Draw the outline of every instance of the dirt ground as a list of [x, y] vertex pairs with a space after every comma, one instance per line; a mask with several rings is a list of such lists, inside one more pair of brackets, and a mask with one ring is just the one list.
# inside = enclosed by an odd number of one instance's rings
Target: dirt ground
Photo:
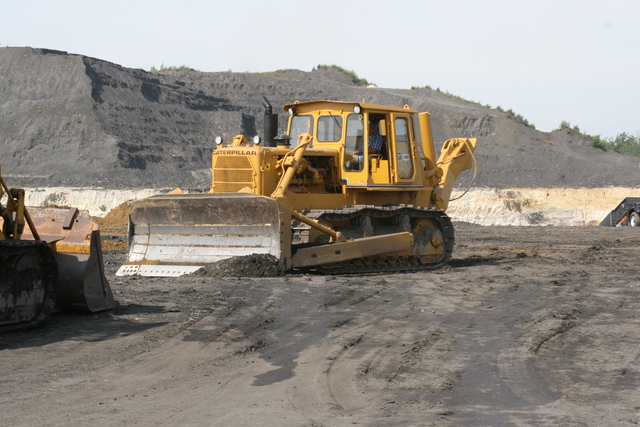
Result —
[[30, 426], [99, 425], [103, 426], [250, 425], [319, 426], [367, 425], [462, 426], [572, 426], [631, 425], [640, 423], [640, 300], [640, 230], [628, 228], [581, 227], [484, 227], [457, 223], [457, 244], [452, 262], [440, 271], [351, 277], [289, 274], [281, 277], [257, 278], [184, 277], [180, 279], [121, 277], [113, 275], [126, 255], [123, 251], [106, 251], [107, 275], [120, 307], [97, 315], [56, 314], [40, 329], [0, 335], [0, 403], [3, 425]]

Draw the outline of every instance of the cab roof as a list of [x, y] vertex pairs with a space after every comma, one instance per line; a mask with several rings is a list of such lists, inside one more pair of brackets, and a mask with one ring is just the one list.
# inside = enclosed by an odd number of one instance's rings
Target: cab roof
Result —
[[361, 102], [349, 102], [337, 101], [315, 100], [313, 101], [300, 102], [296, 101], [294, 103], [285, 105], [282, 110], [287, 111], [291, 108], [295, 108], [296, 113], [306, 113], [319, 110], [340, 110], [353, 111], [354, 106], [360, 106], [363, 112], [371, 110], [388, 112], [417, 113], [417, 111], [410, 109], [408, 104], [401, 108]]

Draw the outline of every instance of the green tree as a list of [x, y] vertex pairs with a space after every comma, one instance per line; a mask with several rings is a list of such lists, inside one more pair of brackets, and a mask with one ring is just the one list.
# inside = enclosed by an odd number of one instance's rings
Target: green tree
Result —
[[611, 150], [620, 154], [640, 157], [640, 133], [636, 137], [625, 132], [619, 134], [614, 138], [603, 138], [599, 135], [590, 137], [593, 143], [594, 147]]
[[630, 155], [640, 157], [640, 146], [638, 138], [624, 132], [617, 135], [616, 138], [610, 141], [610, 145], [615, 152], [626, 155]]

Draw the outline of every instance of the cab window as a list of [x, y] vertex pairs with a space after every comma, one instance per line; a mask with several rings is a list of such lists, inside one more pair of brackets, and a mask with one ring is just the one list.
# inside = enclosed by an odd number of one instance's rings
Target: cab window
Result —
[[290, 144], [292, 148], [298, 146], [298, 139], [301, 134], [306, 133], [313, 135], [313, 117], [310, 115], [302, 115], [298, 116], [293, 116], [291, 120], [289, 137], [290, 135]]
[[350, 114], [347, 118], [346, 134], [344, 152], [344, 157], [345, 161], [344, 166], [344, 171], [361, 171], [363, 167], [362, 156], [356, 156], [355, 151], [361, 143], [364, 135], [364, 128], [362, 115], [358, 114]]
[[408, 123], [406, 118], [396, 118], [394, 121], [396, 148], [396, 156], [398, 175], [399, 179], [411, 179], [413, 176], [412, 148], [410, 144], [410, 139]]
[[342, 117], [334, 115], [328, 115], [319, 117], [317, 127], [317, 131], [316, 140], [320, 142], [336, 142], [340, 140], [342, 135]]

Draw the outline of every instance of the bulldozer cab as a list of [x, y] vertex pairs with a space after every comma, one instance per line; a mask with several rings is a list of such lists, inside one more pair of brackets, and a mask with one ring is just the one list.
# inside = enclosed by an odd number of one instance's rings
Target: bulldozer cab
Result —
[[371, 190], [392, 186], [422, 186], [421, 177], [416, 170], [416, 162], [420, 167], [421, 163], [416, 146], [416, 131], [413, 119], [414, 112], [406, 108], [381, 111], [365, 104], [349, 104], [351, 108], [335, 103], [327, 103], [326, 107], [317, 102], [298, 104], [289, 122], [289, 132], [292, 148], [300, 134], [307, 133], [313, 135], [313, 140], [309, 147], [314, 149], [331, 148], [337, 149], [340, 154], [341, 180], [346, 187], [365, 187]]

